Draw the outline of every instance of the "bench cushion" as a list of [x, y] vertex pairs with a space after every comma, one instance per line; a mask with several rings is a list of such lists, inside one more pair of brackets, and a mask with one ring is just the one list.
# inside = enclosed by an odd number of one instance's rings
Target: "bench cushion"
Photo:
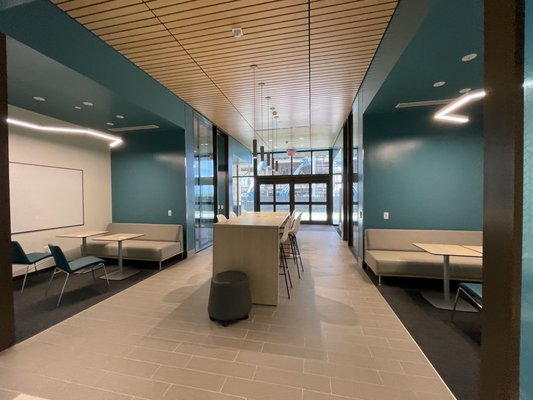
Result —
[[[156, 260], [154, 261], [164, 260], [182, 252], [181, 242], [179, 242], [141, 241], [124, 241], [122, 245], [122, 253], [124, 258], [143, 260]], [[98, 242], [94, 241], [87, 244], [88, 254], [96, 254], [101, 257], [118, 258], [118, 244], [115, 242]]]
[[[367, 250], [365, 254], [365, 260], [367, 264], [377, 275], [413, 277], [438, 278], [443, 278], [443, 257], [423, 252], [391, 251], [380, 250]], [[458, 280], [467, 280], [482, 281], [482, 263], [481, 258], [469, 257], [450, 257], [450, 278]]]
[[182, 226], [177, 224], [155, 224], [133, 223], [109, 223], [107, 227], [108, 234], [117, 233], [142, 233], [143, 236], [130, 240], [149, 241], [162, 241], [179, 242], [182, 238]]
[[[468, 245], [482, 245], [482, 231], [436, 230], [369, 229], [365, 230], [365, 242], [364, 261], [373, 271], [377, 275], [434, 278], [443, 278], [443, 256], [430, 254], [412, 244], [417, 243], [453, 244]], [[482, 257], [450, 257], [450, 278], [456, 280], [482, 281]]]

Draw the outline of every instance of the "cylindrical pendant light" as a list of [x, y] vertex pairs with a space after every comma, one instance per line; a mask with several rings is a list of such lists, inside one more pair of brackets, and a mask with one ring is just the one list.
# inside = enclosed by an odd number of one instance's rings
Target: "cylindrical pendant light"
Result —
[[252, 142], [253, 150], [253, 158], [256, 159], [257, 157], [257, 140], [255, 139], [254, 138]]
[[260, 160], [263, 161], [264, 161], [265, 157], [265, 150], [263, 145], [261, 145], [260, 148]]
[[252, 147], [253, 159], [257, 159], [257, 149], [256, 128], [256, 73], [257, 65], [255, 64], [251, 64], [250, 67], [252, 69], [253, 73], [253, 136]]

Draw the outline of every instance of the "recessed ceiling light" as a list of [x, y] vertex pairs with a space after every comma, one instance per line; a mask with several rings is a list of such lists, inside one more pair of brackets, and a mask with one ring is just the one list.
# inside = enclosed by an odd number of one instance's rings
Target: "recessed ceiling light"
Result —
[[444, 81], [438, 81], [434, 83], [433, 86], [434, 88], [435, 86], [435, 88], [444, 86], [447, 83]]
[[269, 142], [272, 142], [272, 139], [269, 139]]
[[242, 28], [238, 26], [231, 28], [234, 37], [237, 38], [239, 38], [243, 36], [244, 34]]
[[42, 97], [38, 96], [34, 96], [33, 99], [40, 102], [44, 102], [46, 99]]
[[298, 139], [302, 140], [305, 138], [301, 137]]
[[302, 145], [301, 143], [300, 147], [304, 147], [303, 143]]
[[83, 108], [80, 106], [74, 106], [75, 109], [80, 110]]
[[124, 119], [125, 117], [123, 115], [117, 114], [115, 117], [118, 119]]
[[87, 106], [92, 107], [93, 105], [93, 103], [88, 101], [84, 101], [83, 103], [82, 101], [82, 104]]
[[107, 122], [106, 125], [110, 126], [114, 126], [114, 123], [110, 122]]
[[463, 94], [471, 91], [473, 89], [469, 88], [464, 88], [460, 90], [459, 93]]
[[477, 57], [477, 53], [470, 53], [472, 54], [468, 54], [462, 57], [461, 60], [464, 62], [468, 62], [473, 60]]

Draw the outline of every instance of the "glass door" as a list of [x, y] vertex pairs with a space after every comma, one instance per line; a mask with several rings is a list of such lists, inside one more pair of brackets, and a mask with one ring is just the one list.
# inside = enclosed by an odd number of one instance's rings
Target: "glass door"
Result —
[[296, 211], [302, 213], [302, 222], [324, 224], [330, 224], [332, 220], [330, 209], [330, 182], [326, 179], [302, 180], [293, 178], [291, 179], [285, 179], [269, 180], [273, 183], [259, 183], [259, 211], [265, 211], [288, 212]]
[[193, 121], [194, 149], [195, 198], [195, 236], [196, 240], [195, 247], [197, 252], [211, 245], [213, 240], [213, 222], [215, 217], [214, 162], [213, 129], [212, 125], [207, 119], [194, 112]]
[[216, 163], [217, 175], [216, 184], [217, 190], [216, 192], [217, 214], [222, 214], [229, 218], [229, 185], [228, 162], [228, 136], [217, 129], [216, 132]]

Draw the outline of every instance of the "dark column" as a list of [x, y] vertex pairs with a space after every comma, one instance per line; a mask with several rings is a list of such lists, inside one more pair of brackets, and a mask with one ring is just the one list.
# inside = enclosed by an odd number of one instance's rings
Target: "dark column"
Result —
[[7, 108], [7, 76], [6, 53], [6, 38], [4, 34], [0, 33], [0, 206], [0, 321], [0, 352], [14, 344], [14, 318], [13, 299], [12, 280], [10, 230], [10, 215], [8, 145]]
[[480, 399], [519, 399], [519, 368], [522, 232], [522, 175], [523, 153], [523, 90], [524, 0], [485, 0], [485, 89], [487, 93], [484, 104], [485, 139], [484, 162], [484, 259], [483, 272], [484, 288], [482, 322], [481, 370], [481, 382]]

